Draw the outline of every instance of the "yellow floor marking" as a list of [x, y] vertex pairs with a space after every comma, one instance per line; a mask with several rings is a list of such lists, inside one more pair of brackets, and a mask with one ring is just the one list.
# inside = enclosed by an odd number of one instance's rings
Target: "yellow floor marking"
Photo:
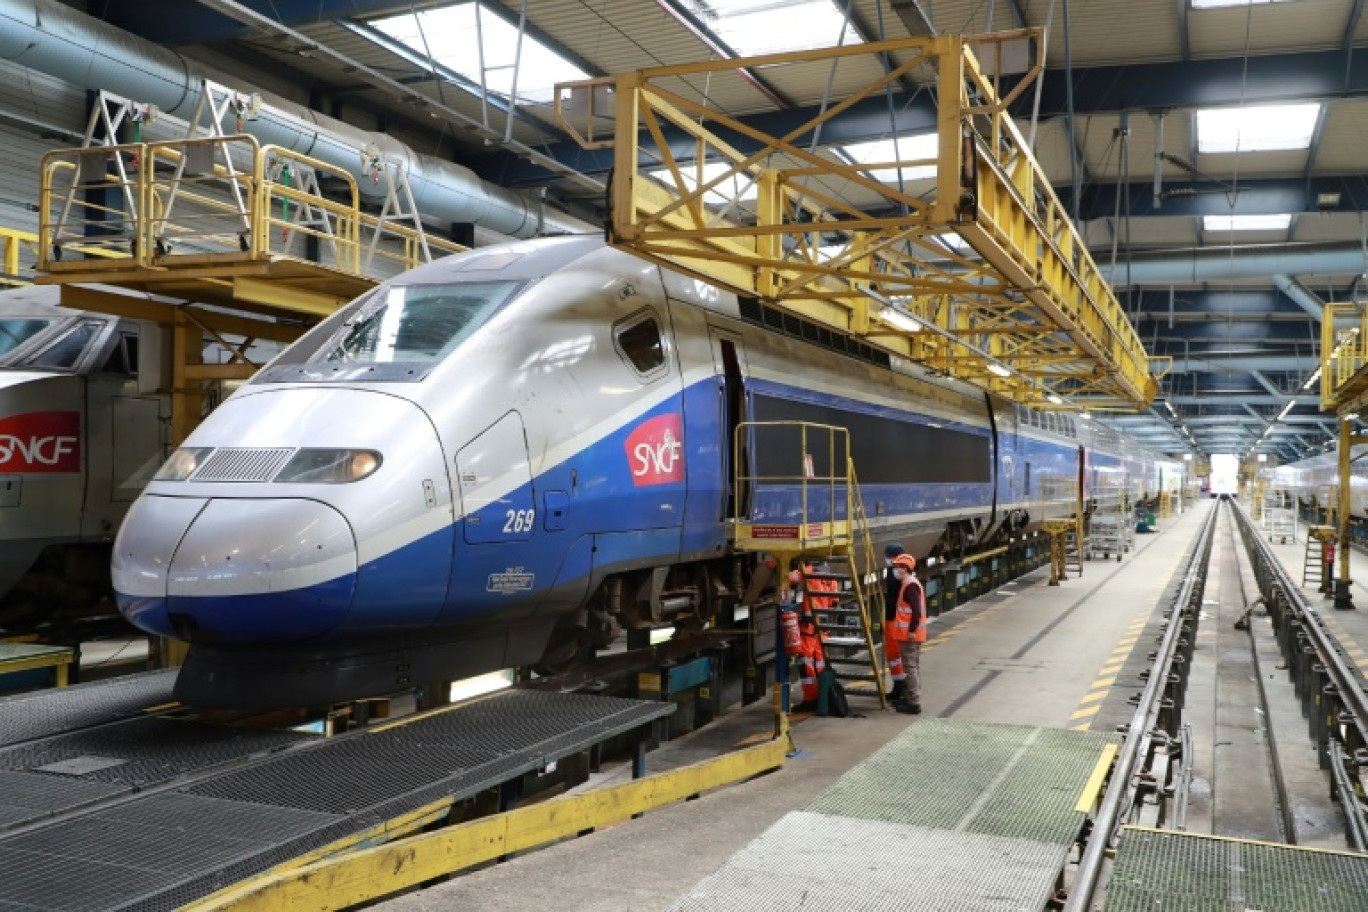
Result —
[[1109, 770], [1118, 751], [1117, 744], [1107, 744], [1103, 749], [1080, 795], [1075, 808], [1076, 812], [1086, 814], [1093, 808], [1096, 803]]
[[1124, 663], [1120, 662], [1109, 663], [1098, 671], [1098, 676], [1113, 675], [1119, 673]]
[[1105, 677], [1100, 676], [1089, 686], [1093, 689], [1096, 689], [1109, 687], [1116, 681], [1116, 675]]
[[1080, 705], [1094, 702], [1103, 699], [1109, 692], [1109, 688], [1104, 687], [1098, 690], [1094, 691], [1087, 694], [1079, 701]]
[[1137, 641], [1139, 637], [1129, 637], [1117, 641], [1117, 646], [1133, 646]]
[[1093, 705], [1095, 706], [1086, 707], [1076, 711], [1070, 716], [1071, 721], [1090, 717], [1096, 714], [1100, 709], [1100, 705]]
[[1084, 723], [1079, 725], [1071, 726], [1069, 730], [1078, 731], [1088, 731], [1090, 728], [1090, 723]]

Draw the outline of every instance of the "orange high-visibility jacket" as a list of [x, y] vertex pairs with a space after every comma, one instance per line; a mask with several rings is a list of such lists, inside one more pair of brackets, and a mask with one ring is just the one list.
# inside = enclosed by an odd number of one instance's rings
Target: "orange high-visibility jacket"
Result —
[[925, 594], [921, 582], [910, 575], [904, 582], [899, 592], [896, 608], [896, 612], [891, 631], [893, 640], [904, 641], [910, 638], [915, 642], [921, 643], [926, 641], [927, 613], [925, 609]]

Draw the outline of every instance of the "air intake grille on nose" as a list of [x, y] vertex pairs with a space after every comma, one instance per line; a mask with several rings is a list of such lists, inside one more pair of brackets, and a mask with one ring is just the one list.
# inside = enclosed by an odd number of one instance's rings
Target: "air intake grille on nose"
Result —
[[191, 477], [198, 482], [262, 482], [271, 480], [295, 451], [291, 448], [221, 448], [216, 450], [200, 469]]

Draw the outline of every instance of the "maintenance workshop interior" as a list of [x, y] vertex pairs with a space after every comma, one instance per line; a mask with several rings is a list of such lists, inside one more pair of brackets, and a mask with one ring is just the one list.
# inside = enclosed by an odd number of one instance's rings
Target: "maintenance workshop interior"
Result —
[[1368, 23], [1355, 0], [0, 0], [0, 910], [566, 909], [1346, 912], [1368, 909], [1368, 296]]

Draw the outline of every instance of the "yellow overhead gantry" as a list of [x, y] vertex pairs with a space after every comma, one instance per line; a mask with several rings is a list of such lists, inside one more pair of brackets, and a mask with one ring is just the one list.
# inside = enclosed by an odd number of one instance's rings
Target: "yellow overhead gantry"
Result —
[[[1159, 389], [1147, 352], [1006, 110], [1040, 72], [1041, 29], [1027, 29], [984, 36], [918, 38], [656, 68], [557, 86], [556, 117], [587, 148], [614, 147], [615, 159], [609, 194], [609, 240], [614, 246], [807, 317], [942, 373], [1034, 406], [1134, 410], [1147, 407]], [[817, 147], [822, 127], [853, 106], [910, 79], [934, 94], [938, 119], [934, 155], [853, 164]], [[812, 76], [825, 62], [842, 89], [812, 119], [774, 136], [696, 100], [700, 87], [739, 68], [794, 68]], [[1009, 71], [1021, 76], [1009, 90], [1002, 79]], [[742, 139], [745, 152], [723, 135]]]
[[1336, 537], [1339, 543], [1339, 569], [1333, 590], [1335, 608], [1352, 609], [1350, 558], [1351, 545], [1350, 514], [1352, 447], [1368, 443], [1368, 436], [1353, 433], [1353, 421], [1368, 405], [1368, 303], [1326, 303], [1321, 316], [1320, 410], [1336, 414], [1338, 421], [1338, 494], [1335, 515]]

